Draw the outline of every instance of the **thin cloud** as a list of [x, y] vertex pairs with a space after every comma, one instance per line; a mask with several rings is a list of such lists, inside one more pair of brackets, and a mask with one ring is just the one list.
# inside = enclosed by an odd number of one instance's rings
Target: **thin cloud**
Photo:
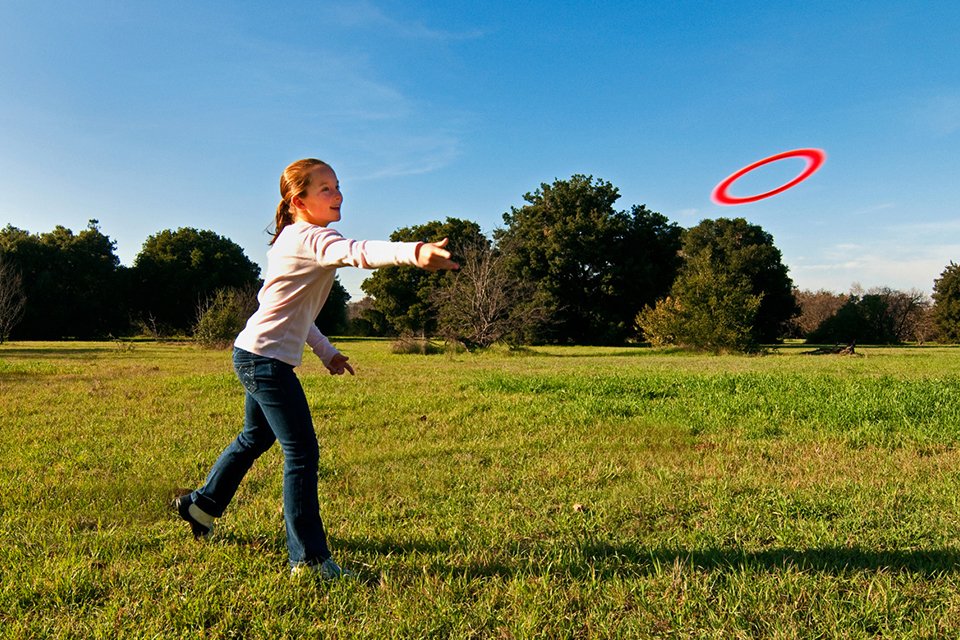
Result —
[[960, 131], [960, 91], [956, 92], [943, 94], [926, 99], [915, 111], [915, 117], [921, 127], [939, 136], [947, 136]]
[[853, 282], [859, 282], [868, 288], [874, 286], [887, 286], [903, 290], [918, 289], [924, 291], [932, 291], [933, 283], [953, 257], [960, 255], [960, 244], [916, 245], [904, 246], [896, 242], [862, 245], [835, 245], [824, 250], [823, 254], [811, 259], [803, 258], [793, 261], [790, 265], [791, 276], [798, 287], [806, 289], [826, 289], [845, 292]]
[[861, 215], [872, 214], [877, 212], [895, 208], [899, 205], [893, 202], [886, 202], [884, 203], [880, 203], [856, 210], [850, 213], [850, 215]]
[[701, 214], [701, 210], [697, 208], [685, 208], [677, 211], [675, 214], [676, 217], [682, 220], [692, 220], [698, 218]]
[[483, 36], [482, 30], [473, 30], [462, 32], [458, 32], [436, 29], [430, 27], [419, 21], [406, 21], [389, 16], [383, 10], [366, 0], [361, 0], [357, 2], [337, 5], [328, 9], [332, 18], [344, 26], [362, 28], [375, 28], [398, 37], [421, 40], [434, 40], [441, 41], [474, 39]]
[[357, 168], [359, 174], [355, 177], [358, 181], [424, 174], [439, 170], [453, 162], [460, 154], [458, 137], [451, 135], [419, 135], [408, 133], [398, 133], [390, 136], [389, 144], [385, 145], [382, 139], [372, 140], [363, 147], [368, 147], [370, 162], [365, 162], [363, 166]]
[[365, 180], [431, 173], [448, 165], [459, 157], [461, 145], [458, 123], [464, 118], [463, 113], [446, 111], [417, 96], [411, 96], [379, 76], [371, 60], [322, 50], [314, 54], [330, 62], [317, 69], [309, 83], [282, 78], [272, 81], [273, 95], [283, 95], [287, 100], [280, 113], [271, 113], [270, 122], [295, 123], [300, 137], [320, 139], [344, 167], [350, 167], [351, 180]]
[[943, 221], [913, 222], [892, 225], [887, 228], [899, 234], [910, 234], [918, 236], [925, 236], [940, 237], [944, 234], [956, 234], [960, 233], [960, 220], [947, 220]]
[[355, 72], [346, 76], [338, 91], [329, 96], [325, 102], [328, 106], [325, 111], [324, 116], [340, 119], [365, 121], [363, 122], [390, 120], [406, 117], [413, 113], [414, 109], [409, 99], [399, 91], [390, 86], [361, 76]]

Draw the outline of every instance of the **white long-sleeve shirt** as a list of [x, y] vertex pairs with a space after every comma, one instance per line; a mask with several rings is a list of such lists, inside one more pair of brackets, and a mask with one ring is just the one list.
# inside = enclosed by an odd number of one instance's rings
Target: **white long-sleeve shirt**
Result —
[[295, 366], [301, 364], [304, 347], [307, 343], [327, 366], [338, 352], [315, 326], [314, 322], [331, 290], [337, 268], [347, 266], [371, 269], [387, 266], [416, 265], [417, 242], [360, 241], [343, 238], [336, 230], [299, 221], [285, 227], [277, 237], [267, 256], [267, 267], [263, 286], [258, 294], [259, 307], [238, 336], [234, 345], [249, 352], [276, 359]]

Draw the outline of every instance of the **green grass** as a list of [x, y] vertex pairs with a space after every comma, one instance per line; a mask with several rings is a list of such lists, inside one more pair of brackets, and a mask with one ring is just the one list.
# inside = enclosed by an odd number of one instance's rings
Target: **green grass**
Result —
[[195, 487], [242, 424], [242, 391], [232, 372], [228, 352], [152, 343], [7, 343], [0, 352], [0, 637], [152, 638], [413, 637], [940, 638], [960, 635], [960, 350], [945, 347], [860, 349], [865, 357], [808, 356], [792, 345], [763, 357], [705, 356], [645, 349], [556, 348], [429, 356], [391, 354], [388, 341], [340, 340], [358, 371], [356, 378], [327, 376], [312, 358], [300, 370], [321, 442], [321, 503], [335, 556], [361, 579], [330, 584], [289, 578], [281, 512], [281, 454], [275, 447], [254, 466], [211, 542], [196, 543], [166, 505], [178, 487]]

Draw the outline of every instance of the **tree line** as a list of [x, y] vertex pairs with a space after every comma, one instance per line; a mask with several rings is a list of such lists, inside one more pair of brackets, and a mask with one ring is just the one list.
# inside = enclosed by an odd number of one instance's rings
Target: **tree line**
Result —
[[77, 233], [61, 226], [47, 233], [33, 234], [9, 225], [0, 231], [0, 258], [6, 270], [19, 281], [24, 304], [19, 322], [10, 328], [9, 336], [15, 339], [48, 340], [71, 338], [86, 339], [142, 333], [157, 335], [188, 334], [196, 323], [198, 305], [219, 289], [255, 289], [259, 278], [259, 267], [247, 258], [239, 245], [213, 232], [188, 228], [162, 231], [148, 238], [131, 267], [122, 266], [115, 252], [116, 244], [101, 231], [96, 220], [91, 220], [86, 228]]
[[[367, 298], [348, 306], [349, 296], [338, 281], [317, 323], [326, 334], [439, 336], [471, 348], [495, 343], [612, 345], [635, 341], [713, 350], [749, 351], [789, 336], [820, 343], [883, 343], [960, 339], [960, 267], [951, 263], [935, 283], [932, 301], [919, 292], [901, 292], [886, 288], [840, 294], [796, 290], [771, 235], [742, 218], [705, 220], [687, 230], [641, 204], [618, 210], [619, 190], [608, 182], [579, 174], [566, 180], [556, 180], [522, 196], [525, 203], [503, 214], [504, 225], [487, 238], [475, 222], [454, 218], [397, 229], [389, 238], [395, 241], [437, 241], [447, 236], [461, 271], [430, 273], [410, 267], [377, 270], [361, 285]], [[208, 343], [231, 340], [254, 307], [260, 269], [234, 242], [213, 232], [188, 228], [161, 231], [147, 239], [131, 267], [122, 266], [115, 254], [115, 245], [93, 219], [79, 234], [62, 227], [38, 235], [10, 226], [0, 230], [0, 339], [82, 339], [136, 334], [192, 335]]]

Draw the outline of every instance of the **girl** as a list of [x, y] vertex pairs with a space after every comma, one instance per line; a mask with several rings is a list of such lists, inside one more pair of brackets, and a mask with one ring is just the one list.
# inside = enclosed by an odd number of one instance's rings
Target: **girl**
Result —
[[345, 266], [372, 268], [393, 265], [411, 265], [430, 270], [459, 268], [445, 248], [447, 239], [437, 243], [402, 243], [348, 240], [326, 226], [341, 219], [342, 196], [336, 174], [329, 165], [317, 159], [304, 159], [288, 165], [280, 179], [281, 200], [276, 213], [276, 222], [263, 286], [258, 295], [259, 306], [235, 341], [233, 356], [234, 368], [245, 390], [245, 420], [242, 432], [219, 456], [201, 489], [175, 499], [174, 504], [181, 518], [189, 523], [195, 537], [209, 537], [216, 517], [221, 517], [253, 462], [278, 439], [284, 455], [283, 498], [289, 560], [293, 573], [316, 572], [325, 579], [341, 578], [345, 573], [332, 558], [319, 511], [317, 478], [319, 450], [308, 403], [293, 368], [300, 365], [305, 343], [318, 356], [332, 375], [355, 374], [348, 361], [313, 324], [331, 289], [337, 268]]

